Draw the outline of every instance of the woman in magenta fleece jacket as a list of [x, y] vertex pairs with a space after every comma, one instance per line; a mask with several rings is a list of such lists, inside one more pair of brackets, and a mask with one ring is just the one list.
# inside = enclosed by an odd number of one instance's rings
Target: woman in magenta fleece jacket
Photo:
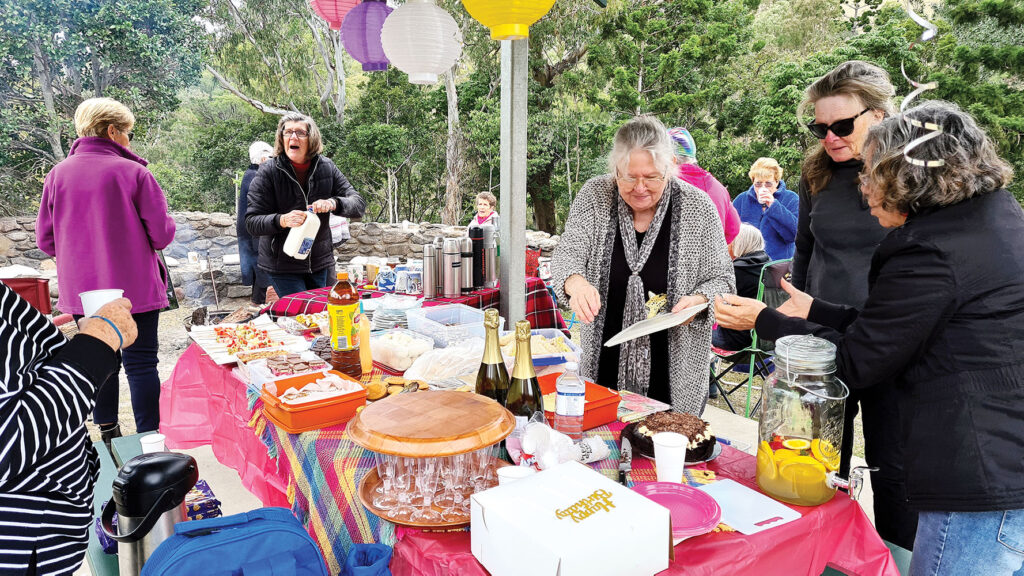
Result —
[[[75, 127], [79, 138], [74, 142], [67, 158], [56, 165], [46, 176], [36, 227], [37, 244], [41, 250], [55, 257], [60, 290], [58, 308], [79, 317], [84, 313], [78, 293], [99, 289], [121, 289], [133, 304], [132, 315], [139, 328], [136, 342], [122, 351], [122, 360], [129, 384], [137, 432], [157, 430], [159, 424], [158, 312], [167, 305], [165, 271], [156, 252], [172, 242], [176, 224], [169, 215], [165, 197], [145, 161], [129, 149], [135, 117], [123, 104], [108, 98], [94, 98], [83, 101], [75, 112]], [[93, 418], [109, 446], [109, 440], [120, 435], [118, 420], [118, 373], [114, 373], [99, 389]]]

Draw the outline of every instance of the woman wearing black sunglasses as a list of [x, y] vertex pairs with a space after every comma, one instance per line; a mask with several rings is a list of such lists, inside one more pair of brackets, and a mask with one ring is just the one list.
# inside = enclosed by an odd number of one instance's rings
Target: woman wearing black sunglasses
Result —
[[[858, 188], [858, 175], [863, 165], [861, 155], [869, 129], [894, 112], [892, 101], [895, 91], [886, 72], [873, 64], [861, 61], [849, 61], [841, 64], [808, 87], [797, 114], [803, 119], [812, 108], [814, 120], [806, 126], [819, 143], [809, 153], [802, 166], [799, 193], [800, 200], [792, 282], [796, 288], [823, 300], [857, 308], [862, 307], [867, 297], [868, 277], [872, 254], [887, 232], [872, 215]], [[918, 515], [906, 507], [902, 467], [902, 454], [897, 427], [898, 411], [890, 387], [877, 387], [864, 391], [852, 391], [846, 405], [840, 474], [845, 476], [849, 470], [854, 440], [854, 420], [861, 405], [866, 462], [879, 470], [871, 473], [876, 528], [883, 539], [912, 550]]]

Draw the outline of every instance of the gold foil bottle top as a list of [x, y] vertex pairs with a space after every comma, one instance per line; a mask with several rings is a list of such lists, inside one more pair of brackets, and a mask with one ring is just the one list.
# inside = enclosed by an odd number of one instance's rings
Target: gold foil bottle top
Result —
[[516, 340], [529, 340], [531, 335], [531, 323], [527, 320], [521, 320], [516, 323]]
[[499, 313], [497, 309], [488, 309], [484, 311], [484, 324], [485, 328], [492, 328], [497, 329], [499, 326]]

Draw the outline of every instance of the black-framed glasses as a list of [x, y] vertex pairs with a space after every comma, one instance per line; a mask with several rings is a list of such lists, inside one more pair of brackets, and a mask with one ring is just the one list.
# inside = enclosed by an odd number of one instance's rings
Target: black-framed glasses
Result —
[[854, 130], [854, 124], [856, 119], [872, 109], [866, 107], [863, 111], [852, 117], [835, 121], [831, 124], [817, 123], [809, 123], [806, 125], [809, 131], [818, 139], [825, 139], [830, 130], [836, 137], [844, 137], [850, 135]]

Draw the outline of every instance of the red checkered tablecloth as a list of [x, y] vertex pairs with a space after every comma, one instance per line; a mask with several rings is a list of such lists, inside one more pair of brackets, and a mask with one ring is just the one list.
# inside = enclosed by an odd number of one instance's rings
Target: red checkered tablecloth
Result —
[[[534, 329], [555, 328], [568, 332], [563, 318], [557, 309], [549, 291], [543, 281], [536, 277], [527, 277], [526, 282], [526, 318]], [[260, 313], [268, 313], [275, 321], [278, 317], [317, 313], [326, 310], [328, 295], [330, 287], [296, 293], [283, 297], [276, 302], [264, 308]], [[463, 304], [478, 309], [496, 308], [499, 303], [499, 288], [486, 288], [455, 298], [436, 298], [424, 300], [423, 307], [455, 303]], [[384, 292], [359, 288], [360, 293], [369, 293], [373, 298], [384, 296]]]

